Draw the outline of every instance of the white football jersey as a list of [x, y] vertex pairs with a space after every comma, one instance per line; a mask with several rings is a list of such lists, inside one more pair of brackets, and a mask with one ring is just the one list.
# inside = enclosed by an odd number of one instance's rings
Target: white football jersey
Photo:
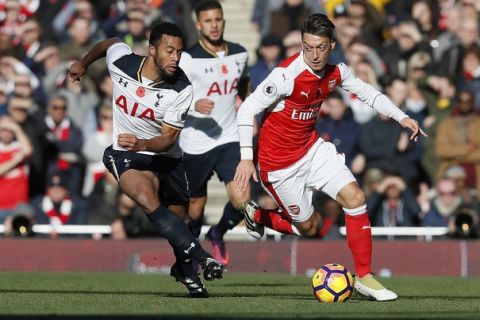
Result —
[[[145, 62], [146, 57], [140, 56], [133, 53], [129, 46], [124, 43], [116, 43], [109, 48], [106, 56], [107, 66], [113, 81], [113, 149], [118, 150], [126, 150], [117, 144], [117, 136], [122, 133], [134, 134], [141, 139], [148, 139], [161, 135], [161, 125], [166, 125], [181, 130], [184, 126], [185, 118], [192, 99], [192, 86], [184, 72], [179, 68], [173, 77], [155, 82], [140, 75]], [[162, 154], [172, 157], [181, 157], [181, 150], [176, 143], [172, 148]], [[147, 154], [154, 154], [151, 152], [140, 152]]]
[[[244, 47], [234, 43], [226, 42], [227, 49], [221, 57], [205, 48], [200, 42], [182, 54], [180, 65], [187, 75], [193, 86], [193, 100], [187, 116], [185, 127], [180, 136], [180, 146], [188, 154], [202, 154], [218, 146], [228, 143], [238, 141], [238, 133], [236, 127], [236, 114], [235, 103], [238, 92], [238, 85], [241, 79], [248, 77], [247, 68], [248, 53]], [[214, 101], [214, 107], [210, 115], [197, 112], [194, 107], [196, 101], [205, 98]]]

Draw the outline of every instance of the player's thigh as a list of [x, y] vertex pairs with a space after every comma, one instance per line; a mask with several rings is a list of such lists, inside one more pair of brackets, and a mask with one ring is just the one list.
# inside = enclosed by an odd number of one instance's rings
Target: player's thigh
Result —
[[215, 163], [215, 157], [211, 155], [211, 150], [206, 153], [197, 155], [184, 153], [183, 158], [183, 163], [186, 171], [189, 188], [190, 196], [195, 198], [200, 197], [206, 197], [207, 193], [207, 188], [208, 182], [213, 174]]
[[312, 199], [313, 191], [306, 187], [306, 176], [299, 171], [291, 171], [292, 167], [286, 169], [269, 172], [261, 172], [262, 184], [269, 194], [269, 195], [273, 197], [284, 213], [288, 214], [293, 222], [300, 222], [307, 221], [311, 216], [313, 212]]
[[149, 171], [142, 171], [131, 169], [124, 172], [120, 177], [119, 184], [122, 191], [139, 205], [148, 213], [153, 212], [160, 204], [158, 197], [158, 180], [154, 173]]
[[335, 200], [338, 194], [342, 188], [351, 183], [357, 181], [345, 163], [345, 157], [343, 153], [338, 153], [334, 145], [329, 142], [323, 142], [317, 145], [317, 149], [312, 153], [311, 164], [311, 168], [307, 183], [308, 187], [313, 189], [322, 191]]

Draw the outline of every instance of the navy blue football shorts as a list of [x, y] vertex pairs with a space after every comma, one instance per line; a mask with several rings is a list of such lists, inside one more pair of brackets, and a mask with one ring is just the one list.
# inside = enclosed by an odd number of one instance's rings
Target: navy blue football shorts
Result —
[[227, 184], [233, 180], [237, 166], [240, 160], [240, 149], [238, 141], [222, 145], [210, 150], [203, 154], [196, 155], [184, 153], [183, 158], [188, 178], [191, 197], [201, 197], [207, 195], [207, 185], [209, 180], [213, 174], [215, 172], [220, 180], [226, 184]]
[[160, 155], [147, 155], [133, 152], [114, 150], [112, 146], [105, 149], [103, 157], [103, 162], [106, 167], [115, 177], [118, 181], [122, 174], [128, 170], [133, 169], [143, 171], [150, 171], [156, 174], [160, 181], [159, 199], [164, 206], [175, 205], [182, 205], [188, 208], [189, 196], [189, 188], [186, 176], [186, 172], [181, 158], [172, 158]]

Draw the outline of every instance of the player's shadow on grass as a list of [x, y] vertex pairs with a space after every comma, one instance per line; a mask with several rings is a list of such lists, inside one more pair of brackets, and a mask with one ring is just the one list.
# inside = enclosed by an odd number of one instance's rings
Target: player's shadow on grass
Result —
[[[46, 294], [60, 294], [64, 295], [66, 294], [99, 295], [105, 294], [112, 295], [137, 295], [152, 296], [168, 298], [189, 298], [188, 294], [186, 293], [155, 291], [114, 291], [104, 290], [106, 291], [98, 290], [58, 290], [54, 289], [50, 290], [40, 289], [0, 289], [0, 294], [5, 293], [23, 293]], [[258, 293], [232, 292], [227, 293], [210, 293], [210, 296], [220, 298], [224, 297], [235, 298], [261, 297], [265, 296], [265, 292]], [[301, 299], [307, 298], [311, 299], [311, 295], [292, 295], [292, 293], [281, 293], [269, 292], [268, 295], [272, 297], [293, 299], [291, 297], [297, 297]]]

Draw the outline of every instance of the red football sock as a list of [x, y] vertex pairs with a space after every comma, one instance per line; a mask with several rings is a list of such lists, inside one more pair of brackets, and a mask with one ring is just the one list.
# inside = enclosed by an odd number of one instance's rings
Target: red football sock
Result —
[[283, 213], [277, 209], [260, 209], [255, 212], [254, 219], [257, 223], [264, 225], [264, 226], [279, 232], [283, 234], [296, 234], [292, 227], [291, 221], [285, 217]]
[[356, 272], [360, 278], [371, 272], [372, 239], [369, 219], [367, 212], [357, 215], [353, 215], [345, 214], [347, 241], [353, 257]]

